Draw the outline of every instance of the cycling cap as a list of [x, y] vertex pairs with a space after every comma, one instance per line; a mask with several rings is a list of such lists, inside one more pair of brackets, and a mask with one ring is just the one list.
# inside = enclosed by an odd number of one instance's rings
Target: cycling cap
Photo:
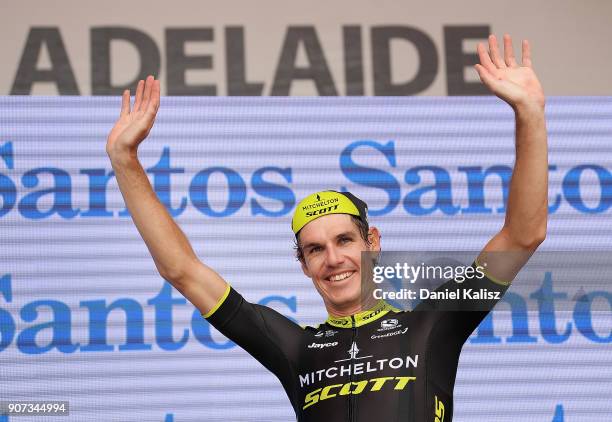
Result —
[[295, 235], [308, 223], [322, 216], [333, 214], [347, 214], [356, 216], [368, 226], [367, 213], [367, 204], [349, 192], [340, 192], [329, 190], [311, 194], [302, 200], [297, 206], [292, 219], [292, 229]]

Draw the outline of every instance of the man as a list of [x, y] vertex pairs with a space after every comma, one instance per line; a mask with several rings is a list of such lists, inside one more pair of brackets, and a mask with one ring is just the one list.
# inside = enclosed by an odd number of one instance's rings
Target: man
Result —
[[[129, 91], [124, 92], [120, 117], [109, 135], [106, 148], [127, 207], [156, 264], [159, 273], [186, 297], [210, 323], [252, 355], [279, 378], [300, 421], [423, 421], [449, 422], [452, 418], [452, 396], [458, 359], [463, 343], [486, 315], [486, 311], [471, 312], [447, 311], [436, 301], [424, 301], [415, 312], [401, 312], [385, 303], [363, 295], [361, 283], [361, 251], [380, 252], [380, 232], [367, 224], [367, 205], [353, 195], [331, 191], [318, 192], [306, 198], [297, 206], [292, 222], [298, 256], [304, 274], [311, 278], [329, 313], [327, 321], [316, 328], [302, 328], [270, 308], [247, 302], [214, 271], [198, 259], [185, 236], [156, 197], [137, 157], [137, 148], [151, 130], [159, 106], [160, 82], [149, 77], [137, 85], [134, 105], [131, 109]], [[547, 151], [543, 91], [531, 65], [529, 43], [523, 40], [521, 66], [514, 58], [510, 36], [504, 36], [504, 56], [500, 55], [495, 36], [490, 35], [488, 53], [482, 43], [477, 46], [480, 62], [475, 67], [483, 83], [514, 109], [516, 120], [516, 159], [509, 194], [504, 226], [484, 247], [476, 261], [489, 263], [484, 279], [467, 279], [466, 285], [503, 294], [511, 281], [545, 237], [547, 216]], [[495, 252], [513, 252], [501, 255]]]

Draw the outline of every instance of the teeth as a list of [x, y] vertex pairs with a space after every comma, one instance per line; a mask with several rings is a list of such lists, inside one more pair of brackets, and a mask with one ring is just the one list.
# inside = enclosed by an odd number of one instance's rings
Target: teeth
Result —
[[341, 274], [340, 274], [330, 277], [330, 281], [340, 281], [345, 279], [351, 276], [352, 274], [352, 272], [346, 272]]

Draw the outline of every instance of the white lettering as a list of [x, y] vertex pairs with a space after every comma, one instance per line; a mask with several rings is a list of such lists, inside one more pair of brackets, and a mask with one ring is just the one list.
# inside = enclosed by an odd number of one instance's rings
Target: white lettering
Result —
[[351, 373], [351, 366], [341, 366], [340, 369], [340, 376], [346, 375], [350, 375]]
[[[327, 378], [333, 378], [337, 376], [337, 367], [330, 367], [332, 368], [328, 368], [325, 373]], [[333, 375], [331, 374], [332, 372], [333, 370]]]
[[406, 368], [409, 368], [409, 366], [416, 368], [418, 363], [418, 359], [419, 355], [415, 355], [414, 358], [407, 356], [406, 363]]
[[403, 362], [401, 358], [394, 358], [389, 361], [389, 366], [393, 369], [397, 369], [403, 366]]
[[365, 372], [373, 372], [385, 370], [389, 368], [394, 369], [407, 368], [416, 368], [418, 364], [418, 355], [413, 356], [397, 357], [389, 359], [381, 359], [338, 366], [335, 366], [315, 371], [305, 374], [299, 374], [300, 387], [306, 386], [332, 378], [361, 374]]
[[308, 348], [321, 349], [328, 347], [338, 346], [338, 342], [332, 342], [330, 343], [313, 343], [309, 345], [308, 344]]
[[314, 381], [310, 379], [311, 374], [307, 374], [305, 375], [299, 375], [300, 385], [300, 387], [303, 387], [304, 385], [308, 385]]

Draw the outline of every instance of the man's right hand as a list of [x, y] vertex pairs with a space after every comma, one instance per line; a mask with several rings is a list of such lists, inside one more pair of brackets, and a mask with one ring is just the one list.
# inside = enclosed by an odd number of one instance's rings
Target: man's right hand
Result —
[[134, 105], [130, 108], [130, 90], [125, 90], [123, 94], [120, 116], [110, 133], [107, 140], [106, 151], [111, 159], [115, 156], [121, 154], [129, 154], [136, 157], [138, 146], [147, 136], [153, 126], [160, 102], [160, 85], [159, 80], [155, 80], [153, 76], [148, 76], [146, 81], [140, 80], [137, 86]]
[[153, 126], [160, 102], [160, 84], [150, 75], [145, 81], [139, 81], [133, 106], [130, 111], [130, 93], [128, 89], [123, 93], [121, 114], [107, 138], [106, 151], [111, 161], [117, 182], [133, 221], [149, 250], [160, 275], [168, 281], [205, 315], [215, 307], [228, 291], [228, 286], [221, 276], [200, 261], [191, 246], [188, 239], [159, 200], [137, 156], [137, 147], [146, 138]]

